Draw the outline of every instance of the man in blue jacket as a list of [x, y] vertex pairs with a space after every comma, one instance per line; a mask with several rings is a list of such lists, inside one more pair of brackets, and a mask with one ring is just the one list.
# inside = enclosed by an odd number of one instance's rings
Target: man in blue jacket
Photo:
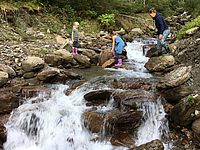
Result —
[[169, 46], [165, 43], [167, 42], [165, 42], [170, 33], [170, 32], [169, 28], [165, 22], [163, 17], [153, 8], [152, 7], [149, 11], [149, 15], [152, 17], [155, 22], [155, 25], [157, 29], [158, 36], [158, 40], [157, 44], [158, 54], [159, 56], [162, 55], [162, 47], [164, 47], [166, 51], [166, 53], [168, 53], [169, 55], [170, 51]]

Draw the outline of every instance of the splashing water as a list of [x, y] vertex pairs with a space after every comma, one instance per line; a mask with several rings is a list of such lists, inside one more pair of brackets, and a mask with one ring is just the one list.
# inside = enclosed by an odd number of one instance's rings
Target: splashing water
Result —
[[150, 59], [144, 56], [143, 55], [143, 48], [142, 48], [144, 44], [141, 42], [140, 42], [135, 41], [131, 43], [127, 43], [127, 46], [125, 48], [127, 52], [127, 55], [129, 62], [128, 62], [130, 66], [134, 66], [134, 69], [129, 70], [121, 68], [116, 69], [114, 68], [107, 68], [107, 70], [115, 71], [119, 74], [116, 74], [116, 76], [121, 77], [126, 77], [145, 78], [149, 78], [153, 76], [149, 73], [148, 72], [144, 66], [144, 64]]
[[[4, 149], [7, 150], [64, 150], [112, 150], [114, 147], [108, 142], [92, 142], [91, 140], [93, 135], [88, 132], [83, 126], [81, 116], [87, 107], [83, 101], [83, 96], [86, 92], [92, 89], [86, 89], [83, 87], [74, 91], [68, 96], [64, 95], [63, 90], [67, 87], [59, 86], [59, 89], [47, 100], [39, 103], [31, 104], [32, 98], [26, 103], [20, 106], [17, 110], [13, 111], [12, 115], [9, 121], [6, 126], [8, 130], [7, 137], [7, 141], [4, 145]], [[119, 147], [115, 150], [125, 150], [126, 148]]]
[[164, 143], [165, 150], [168, 150], [171, 146], [171, 145], [168, 141], [169, 139], [168, 134], [169, 132], [168, 121], [165, 117], [166, 113], [165, 112], [160, 98], [158, 98], [157, 101], [153, 102], [144, 102], [140, 104], [140, 110], [141, 110], [145, 113], [144, 118], [140, 127], [139, 128], [137, 135], [136, 145], [138, 146], [146, 143], [156, 139], [159, 139], [165, 142]]

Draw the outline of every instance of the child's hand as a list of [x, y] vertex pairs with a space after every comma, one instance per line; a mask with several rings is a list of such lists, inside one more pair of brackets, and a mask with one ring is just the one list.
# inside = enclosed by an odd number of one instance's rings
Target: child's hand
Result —
[[73, 43], [73, 41], [69, 41], [69, 44], [72, 45]]

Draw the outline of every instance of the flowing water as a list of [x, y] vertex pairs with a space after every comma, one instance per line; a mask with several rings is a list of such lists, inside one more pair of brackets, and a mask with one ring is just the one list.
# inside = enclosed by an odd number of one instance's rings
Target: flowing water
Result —
[[[149, 78], [153, 77], [144, 69], [144, 64], [148, 59], [142, 55], [142, 47], [140, 42], [128, 43], [126, 50], [127, 49], [129, 64], [134, 65], [134, 70], [116, 69], [107, 69], [115, 73], [111, 76], [97, 77], [88, 82], [76, 89], [68, 96], [67, 96], [62, 92], [68, 88], [68, 85], [56, 85], [52, 86], [53, 91], [50, 97], [42, 94], [34, 98], [28, 99], [20, 107], [13, 111], [11, 117], [6, 125], [7, 131], [7, 141], [4, 145], [4, 150], [125, 150], [128, 148], [122, 147], [113, 147], [109, 141], [103, 140], [100, 142], [93, 142], [92, 139], [94, 139], [96, 135], [90, 133], [84, 128], [81, 116], [83, 112], [89, 108], [86, 104], [83, 98], [84, 94], [97, 89], [109, 89], [105, 83], [100, 81], [103, 78], [118, 78], [122, 77]], [[155, 139], [164, 139], [163, 136], [167, 138], [168, 126], [163, 107], [160, 100], [156, 102], [148, 102], [141, 104], [140, 109], [145, 112], [144, 118], [141, 126], [139, 129], [136, 144], [140, 145]], [[112, 98], [107, 106], [98, 108], [99, 111], [107, 111], [112, 109]]]

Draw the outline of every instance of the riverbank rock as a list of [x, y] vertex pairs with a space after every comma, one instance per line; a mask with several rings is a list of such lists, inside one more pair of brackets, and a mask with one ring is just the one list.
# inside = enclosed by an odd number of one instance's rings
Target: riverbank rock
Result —
[[90, 60], [87, 56], [80, 54], [76, 54], [78, 55], [74, 55], [74, 59], [81, 65], [82, 65], [82, 67], [86, 68], [90, 68], [91, 66]]
[[180, 67], [168, 73], [162, 78], [161, 79], [157, 85], [158, 90], [159, 89], [163, 89], [172, 88], [180, 85], [186, 82], [191, 76], [192, 67], [191, 66], [185, 67], [187, 66], [182, 66], [184, 67]]
[[1, 115], [0, 118], [0, 149], [3, 148], [3, 143], [6, 142], [6, 129], [4, 125], [5, 125], [8, 120], [10, 116], [11, 115], [7, 114], [5, 115]]
[[140, 89], [147, 90], [147, 91], [152, 89], [152, 84], [149, 82], [145, 80], [141, 79], [137, 79], [133, 78], [135, 79], [129, 78], [122, 78], [118, 80], [116, 79], [115, 79], [111, 81], [111, 86], [112, 84], [113, 88], [120, 89], [125, 89], [123, 90], [132, 89]]
[[143, 113], [140, 111], [134, 111], [122, 112], [119, 110], [113, 110], [113, 111], [105, 113], [106, 112], [102, 113], [94, 111], [90, 111], [83, 113], [82, 118], [83, 116], [85, 127], [89, 129], [91, 132], [95, 133], [99, 133], [103, 130], [105, 130], [106, 136], [113, 134], [118, 134], [122, 132], [125, 132], [134, 133], [139, 126], [141, 120], [143, 116]]
[[9, 77], [8, 73], [1, 71], [0, 72], [0, 87], [1, 87], [7, 83]]
[[162, 71], [169, 67], [174, 65], [175, 61], [174, 57], [172, 56], [161, 56], [157, 57], [151, 57], [145, 65], [145, 68], [151, 72], [157, 72]]
[[93, 111], [87, 111], [89, 112], [84, 112], [82, 116], [83, 116], [84, 122], [85, 127], [91, 131], [93, 133], [99, 133], [102, 129], [103, 127], [104, 115], [100, 113]]
[[28, 56], [25, 61], [22, 62], [22, 67], [25, 72], [37, 71], [43, 68], [44, 66], [44, 60], [41, 58], [32, 56]]
[[133, 141], [134, 137], [132, 135], [127, 132], [120, 132], [120, 133], [113, 135], [110, 140], [111, 144], [115, 146], [120, 146], [127, 147], [129, 148], [134, 147], [134, 139]]
[[195, 136], [198, 140], [200, 143], [200, 118], [196, 120], [195, 120], [192, 125], [192, 129], [195, 135]]
[[168, 89], [165, 89], [158, 92], [166, 99], [164, 100], [166, 100], [170, 103], [174, 104], [178, 103], [181, 99], [191, 94], [192, 94], [192, 89], [190, 87], [181, 85], [181, 86], [176, 87]]
[[[110, 112], [105, 116], [106, 125], [108, 125], [104, 128], [107, 128], [106, 133], [108, 134], [110, 133], [117, 134], [121, 132], [127, 132], [132, 133], [132, 134], [136, 132], [140, 124], [140, 120], [141, 120], [143, 116], [143, 112], [141, 111], [132, 111], [122, 112], [118, 110]], [[110, 128], [111, 127], [113, 128]]]
[[31, 98], [34, 97], [38, 96], [40, 94], [45, 94], [46, 96], [50, 96], [52, 92], [52, 90], [42, 85], [38, 85], [38, 86], [33, 85], [31, 86], [22, 86], [21, 89], [21, 97]]
[[96, 91], [93, 91], [88, 93], [84, 95], [84, 99], [89, 102], [86, 104], [88, 105], [98, 105], [103, 104], [109, 101], [112, 93], [114, 91], [110, 90], [100, 90]]
[[113, 58], [112, 58], [108, 60], [104, 63], [103, 63], [102, 67], [105, 68], [110, 67], [115, 63], [115, 59]]
[[60, 65], [64, 65], [65, 63], [65, 65], [69, 63], [72, 63], [73, 59], [73, 57], [71, 53], [63, 49], [55, 51], [52, 53], [48, 53], [50, 54], [45, 55], [44, 59], [45, 63], [50, 64], [48, 65], [53, 66], [55, 67]]
[[10, 113], [13, 109], [18, 107], [19, 105], [19, 97], [16, 96], [16, 93], [11, 92], [13, 91], [9, 91], [6, 89], [1, 89], [0, 92], [1, 93], [0, 96], [0, 114], [3, 114]]
[[2, 64], [0, 64], [0, 71], [2, 71], [8, 73], [9, 77], [9, 78], [13, 78], [16, 77], [16, 73], [14, 69], [12, 67]]
[[[96, 64], [98, 63], [99, 54], [97, 54], [94, 50], [86, 49], [81, 49], [82, 51], [82, 54], [88, 57], [89, 58], [90, 58], [91, 63]], [[79, 49], [79, 50], [80, 50], [80, 49]]]
[[60, 70], [56, 68], [50, 67], [45, 68], [44, 70], [39, 73], [38, 72], [37, 78], [41, 81], [48, 82], [57, 76], [60, 72]]
[[110, 50], [102, 50], [99, 57], [98, 65], [101, 66], [107, 61], [111, 59], [113, 56], [113, 52]]
[[192, 35], [197, 32], [197, 29], [198, 31], [199, 27], [193, 27], [195, 28], [188, 29], [186, 32], [187, 35]]
[[190, 96], [183, 99], [177, 104], [172, 109], [170, 114], [172, 121], [179, 125], [186, 126], [191, 124], [195, 119], [200, 118], [200, 96], [194, 97]]
[[175, 58], [177, 63], [184, 63], [185, 65], [192, 66], [191, 78], [187, 83], [192, 86], [191, 87], [193, 91], [197, 91], [198, 94], [200, 91], [200, 58], [199, 60], [200, 53], [199, 48], [200, 50], [200, 38], [199, 40], [200, 34], [200, 29], [193, 34], [195, 35], [189, 36], [189, 38], [183, 39], [182, 39], [178, 42], [177, 43], [177, 48], [175, 52]]
[[132, 109], [136, 110], [137, 108], [137, 103], [140, 103], [148, 101], [155, 101], [157, 99], [155, 95], [152, 93], [151, 92], [139, 89], [135, 90], [130, 90], [126, 91], [116, 92], [113, 94], [114, 102], [114, 106], [115, 106], [122, 109], [122, 108], [127, 110]]
[[68, 95], [77, 88], [82, 85], [87, 81], [84, 80], [80, 80], [76, 81], [69, 86], [69, 88], [68, 88], [64, 91], [65, 95]]

